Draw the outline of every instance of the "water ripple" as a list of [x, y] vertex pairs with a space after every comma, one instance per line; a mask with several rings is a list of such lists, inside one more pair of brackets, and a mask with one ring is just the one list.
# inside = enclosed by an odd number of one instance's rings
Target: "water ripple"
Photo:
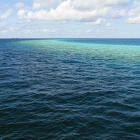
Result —
[[[17, 140], [22, 139], [38, 139], [42, 140], [47, 139], [74, 140], [72, 139], [81, 140], [85, 139], [106, 140], [112, 139], [115, 140], [140, 140], [140, 98], [139, 94], [140, 90], [140, 64], [137, 57], [132, 56], [139, 56], [139, 46], [132, 46], [137, 48], [137, 52], [129, 45], [125, 55], [124, 54], [126, 46], [122, 46], [123, 51], [119, 51], [120, 45], [113, 46], [113, 48], [109, 45], [98, 44], [94, 45], [86, 43], [82, 44], [72, 43], [65, 41], [47, 40], [49, 41], [37, 40], [24, 40], [19, 41], [5, 40], [0, 40], [0, 103], [0, 139], [4, 140], [9, 139], [13, 139]], [[131, 44], [136, 44], [131, 40]], [[130, 50], [132, 55], [129, 56]], [[114, 51], [116, 48], [116, 54]], [[136, 52], [136, 55], [132, 54]], [[111, 50], [107, 53], [109, 49]]]

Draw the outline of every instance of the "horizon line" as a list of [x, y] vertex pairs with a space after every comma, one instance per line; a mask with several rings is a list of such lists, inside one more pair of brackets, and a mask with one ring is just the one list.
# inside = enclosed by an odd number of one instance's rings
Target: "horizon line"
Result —
[[40, 38], [35, 37], [31, 37], [27, 38], [21, 37], [22, 38], [18, 37], [12, 37], [10, 38], [0, 38], [1, 39], [136, 39], [140, 39], [139, 37], [137, 38], [126, 38], [128, 37], [124, 38], [126, 37], [122, 38], [118, 38], [114, 37], [108, 38], [109, 37], [105, 38], [89, 38], [85, 37], [85, 38], [84, 37], [78, 38], [70, 38], [72, 37], [66, 38], [68, 37], [60, 38], [51, 38], [53, 37], [49, 38], [44, 38], [38, 37]]

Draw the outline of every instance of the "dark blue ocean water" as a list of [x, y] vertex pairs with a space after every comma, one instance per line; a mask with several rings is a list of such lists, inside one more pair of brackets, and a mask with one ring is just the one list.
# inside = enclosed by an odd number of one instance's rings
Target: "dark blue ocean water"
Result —
[[68, 39], [36, 40], [24, 39], [26, 40], [2, 39], [0, 41], [0, 140], [20, 140], [18, 139], [27, 140], [93, 140], [140, 140], [140, 39]]

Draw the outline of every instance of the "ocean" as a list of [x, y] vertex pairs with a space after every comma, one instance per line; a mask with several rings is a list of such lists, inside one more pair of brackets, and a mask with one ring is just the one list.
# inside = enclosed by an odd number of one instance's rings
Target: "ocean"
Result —
[[0, 39], [0, 140], [140, 140], [140, 39]]

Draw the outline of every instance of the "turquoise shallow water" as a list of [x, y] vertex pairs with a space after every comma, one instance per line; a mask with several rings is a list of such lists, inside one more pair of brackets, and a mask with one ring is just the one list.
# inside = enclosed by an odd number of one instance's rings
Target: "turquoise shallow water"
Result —
[[56, 139], [64, 140], [71, 139], [81, 140], [86, 139], [109, 140], [114, 139], [119, 140], [139, 140], [140, 138], [140, 57], [140, 39], [49, 39], [37, 39], [10, 40], [0, 40], [0, 121], [0, 139]]

